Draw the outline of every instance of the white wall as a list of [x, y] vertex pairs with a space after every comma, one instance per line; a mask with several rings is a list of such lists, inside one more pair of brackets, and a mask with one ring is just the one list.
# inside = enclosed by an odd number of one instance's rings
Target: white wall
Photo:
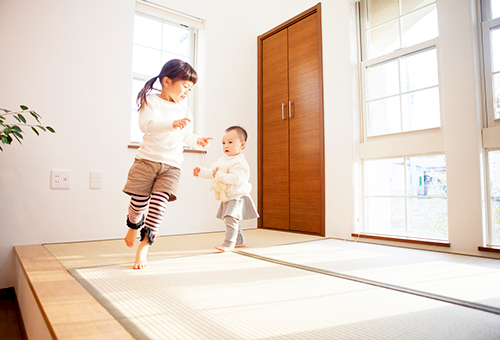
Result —
[[[125, 220], [129, 197], [121, 192], [136, 151], [127, 149], [133, 19], [135, 4], [133, 0], [0, 0], [0, 43], [2, 54], [0, 65], [0, 107], [13, 109], [22, 103], [42, 114], [44, 124], [53, 126], [58, 132], [37, 137], [28, 131], [23, 145], [6, 146], [0, 157], [0, 288], [14, 286], [14, 255], [12, 247], [16, 245], [122, 238], [126, 231]], [[257, 36], [315, 5], [317, 0], [189, 0], [156, 0], [165, 6], [206, 20], [206, 59], [203, 85], [205, 119], [203, 123], [205, 134], [215, 138], [206, 155], [186, 154], [178, 201], [169, 205], [161, 233], [165, 235], [223, 230], [223, 223], [214, 217], [218, 205], [209, 189], [210, 182], [191, 178], [191, 168], [199, 164], [208, 165], [220, 155], [221, 132], [229, 125], [239, 124], [247, 128], [250, 140], [245, 152], [252, 169], [253, 196], [256, 200], [257, 172]], [[439, 10], [447, 14], [440, 18], [440, 56], [446, 58], [441, 67], [446, 149], [448, 164], [450, 236], [453, 252], [479, 255], [477, 248], [481, 241], [480, 146], [478, 123], [479, 115], [477, 33], [474, 20], [473, 0], [452, 1], [439, 0]], [[326, 236], [349, 239], [354, 229], [354, 178], [355, 146], [353, 142], [357, 114], [355, 31], [353, 7], [347, 0], [322, 0], [326, 178]], [[51, 190], [49, 185], [50, 169], [72, 169], [72, 190]], [[89, 190], [90, 170], [102, 170], [103, 186], [101, 190]], [[244, 223], [245, 228], [256, 227], [256, 220]]]

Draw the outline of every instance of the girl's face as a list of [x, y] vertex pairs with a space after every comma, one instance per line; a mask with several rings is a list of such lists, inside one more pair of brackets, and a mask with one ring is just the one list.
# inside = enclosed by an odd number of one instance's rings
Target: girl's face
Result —
[[175, 103], [178, 104], [184, 100], [188, 95], [194, 85], [193, 82], [186, 80], [179, 80], [174, 82], [167, 77], [164, 77], [162, 83], [162, 91], [160, 95], [162, 98]]
[[240, 139], [239, 135], [236, 130], [232, 130], [228, 132], [227, 132], [223, 135], [222, 142], [223, 151], [225, 155], [230, 156], [234, 156], [240, 154], [240, 153], [244, 148], [246, 144], [246, 142]]

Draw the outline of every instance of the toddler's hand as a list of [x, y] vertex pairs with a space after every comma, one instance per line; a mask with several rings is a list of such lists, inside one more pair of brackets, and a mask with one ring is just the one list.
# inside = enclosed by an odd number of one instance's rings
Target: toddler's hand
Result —
[[209, 145], [209, 141], [214, 139], [211, 137], [201, 137], [197, 139], [197, 144], [202, 147], [205, 147]]
[[184, 119], [176, 120], [174, 121], [172, 125], [174, 129], [181, 129], [181, 130], [185, 128], [186, 126], [190, 121], [188, 118], [182, 118]]
[[214, 170], [213, 168], [213, 177], [215, 178], [218, 171], [219, 170], [217, 166]]
[[201, 170], [199, 167], [195, 167], [193, 170], [193, 174], [196, 178], [198, 176]]

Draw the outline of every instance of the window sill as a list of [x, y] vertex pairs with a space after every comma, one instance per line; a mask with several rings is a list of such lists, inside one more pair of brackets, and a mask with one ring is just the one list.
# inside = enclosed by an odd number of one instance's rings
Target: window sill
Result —
[[[205, 154], [208, 152], [205, 150], [200, 150], [188, 148], [185, 147], [184, 149], [184, 153], [194, 153]], [[139, 148], [139, 144], [129, 144], [128, 147], [130, 149], [137, 149]]]
[[370, 234], [362, 233], [364, 234], [352, 233], [351, 236], [358, 238], [366, 238], [380, 240], [400, 242], [420, 244], [426, 245], [446, 247], [450, 247], [451, 246], [450, 242], [446, 241], [433, 240], [429, 239], [412, 238], [401, 236], [386, 236]]
[[480, 251], [492, 252], [496, 253], [500, 253], [500, 246], [479, 246], [478, 249]]

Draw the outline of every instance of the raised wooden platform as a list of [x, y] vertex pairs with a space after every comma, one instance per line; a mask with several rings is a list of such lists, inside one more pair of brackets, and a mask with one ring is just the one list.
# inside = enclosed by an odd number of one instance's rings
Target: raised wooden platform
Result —
[[17, 257], [16, 266], [16, 291], [28, 338], [40, 340], [49, 339], [134, 339], [68, 272], [42, 245], [14, 246]]

